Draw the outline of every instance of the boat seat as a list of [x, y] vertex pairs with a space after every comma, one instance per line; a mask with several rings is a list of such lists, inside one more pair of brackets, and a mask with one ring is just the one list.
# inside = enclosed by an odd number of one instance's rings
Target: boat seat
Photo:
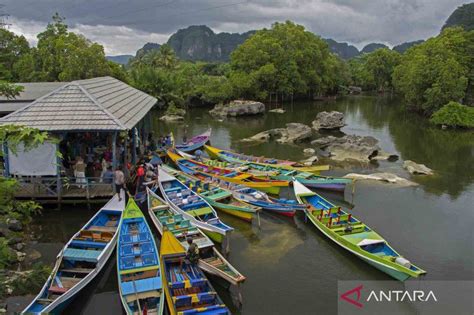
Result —
[[112, 232], [114, 233], [117, 229], [117, 227], [113, 226], [92, 226], [87, 229], [91, 231], [108, 232]]
[[232, 177], [238, 174], [236, 173], [238, 172], [233, 171], [235, 172], [233, 172], [223, 175], [225, 177]]
[[207, 214], [209, 214], [213, 212], [211, 208], [209, 207], [205, 207], [197, 209], [187, 211], [187, 213], [188, 213], [194, 217], [201, 216]]
[[64, 252], [63, 257], [68, 260], [80, 261], [93, 262], [97, 262], [98, 258], [101, 253], [101, 251], [97, 250], [88, 250], [71, 248], [67, 248]]
[[93, 271], [95, 269], [83, 268], [69, 268], [67, 269], [60, 269], [61, 272], [68, 273], [88, 274], [89, 273]]
[[180, 187], [176, 186], [178, 187], [173, 187], [165, 189], [166, 194], [167, 193], [175, 191], [177, 191], [181, 190], [181, 187]]
[[70, 244], [71, 246], [83, 248], [102, 248], [106, 247], [107, 243], [102, 242], [98, 242], [90, 241], [79, 239], [74, 239]]
[[68, 288], [64, 288], [57, 286], [52, 286], [47, 290], [51, 293], [56, 294], [62, 294], [68, 291]]
[[345, 232], [344, 230], [346, 229], [347, 225], [343, 224], [344, 225], [335, 225], [335, 227], [331, 228], [331, 230], [339, 234], [343, 234], [344, 235], [358, 233], [363, 232], [365, 229], [365, 224], [361, 223], [358, 223], [353, 225], [351, 223], [352, 228], [353, 228], [351, 232]]
[[120, 286], [121, 286], [121, 290], [123, 295], [126, 295], [138, 293], [161, 289], [162, 285], [162, 281], [160, 277], [154, 277], [152, 278], [142, 279], [134, 281], [122, 282]]

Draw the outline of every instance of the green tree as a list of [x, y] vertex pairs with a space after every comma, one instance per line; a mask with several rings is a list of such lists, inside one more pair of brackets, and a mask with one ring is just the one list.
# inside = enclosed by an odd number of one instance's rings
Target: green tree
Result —
[[381, 48], [367, 55], [366, 60], [365, 66], [369, 75], [372, 76], [378, 91], [383, 92], [387, 89], [391, 89], [393, 87], [392, 80], [392, 76], [394, 69], [400, 62], [401, 57], [399, 53], [395, 51], [391, 50], [387, 48]]
[[450, 102], [444, 106], [433, 114], [430, 120], [433, 123], [439, 125], [444, 125], [454, 127], [474, 128], [474, 108], [463, 105], [456, 102]]
[[14, 85], [6, 82], [0, 81], [0, 96], [3, 96], [7, 98], [8, 99], [13, 99], [17, 96], [23, 91], [24, 87], [18, 85]]
[[30, 49], [27, 41], [24, 36], [18, 36], [11, 32], [5, 29], [0, 29], [0, 80], [16, 80], [17, 78], [14, 72], [14, 67], [17, 62], [21, 59], [23, 55], [28, 54]]
[[465, 97], [468, 86], [472, 86], [474, 78], [474, 31], [465, 31], [459, 27], [445, 29], [439, 36], [432, 38], [421, 44], [411, 48], [402, 56], [400, 65], [396, 66], [393, 75], [393, 82], [395, 87], [403, 96], [407, 104], [414, 109], [430, 115], [450, 101], [460, 101]]
[[273, 91], [282, 94], [294, 94], [301, 95], [326, 93], [330, 88], [325, 83], [330, 82], [328, 78], [330, 70], [328, 62], [331, 58], [331, 54], [325, 41], [312, 33], [305, 30], [303, 26], [288, 21], [284, 23], [274, 23], [271, 29], [265, 29], [258, 31], [237, 48], [231, 55], [231, 65], [232, 69], [229, 78], [236, 90], [235, 95], [239, 94], [252, 97], [263, 98]]

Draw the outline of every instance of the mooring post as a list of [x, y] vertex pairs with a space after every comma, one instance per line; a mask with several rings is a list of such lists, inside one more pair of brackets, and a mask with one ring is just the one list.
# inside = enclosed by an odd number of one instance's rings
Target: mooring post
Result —
[[[56, 173], [57, 171], [56, 177], [57, 175], [56, 182], [57, 180], [56, 187], [57, 195], [58, 207], [59, 211], [61, 209], [62, 197], [62, 189], [61, 170], [61, 160], [59, 156], [60, 155], [57, 155], [56, 162], [57, 163], [56, 168]], [[59, 144], [56, 144], [56, 152], [59, 152]]]

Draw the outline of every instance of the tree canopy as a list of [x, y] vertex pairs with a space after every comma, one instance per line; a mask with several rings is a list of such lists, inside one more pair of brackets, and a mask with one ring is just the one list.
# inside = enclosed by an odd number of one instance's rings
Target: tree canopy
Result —
[[104, 48], [99, 44], [91, 42], [83, 36], [69, 31], [64, 19], [57, 14], [55, 14], [45, 30], [39, 34], [37, 47], [30, 48], [24, 36], [18, 36], [6, 30], [0, 30], [0, 44], [5, 48], [0, 53], [1, 64], [0, 69], [0, 79], [6, 80], [27, 82], [42, 81], [68, 81], [110, 75], [123, 80], [127, 78], [121, 67], [105, 58]]
[[334, 73], [331, 73], [331, 65], [337, 64], [336, 57], [330, 51], [326, 42], [312, 33], [305, 30], [303, 26], [288, 21], [284, 23], [274, 23], [271, 29], [265, 29], [258, 31], [237, 48], [231, 55], [231, 66], [230, 81], [235, 93], [247, 97], [265, 98], [268, 94], [274, 92], [282, 94], [320, 94], [334, 88]]
[[460, 101], [465, 97], [468, 86], [474, 83], [474, 31], [467, 32], [459, 28], [446, 28], [439, 36], [432, 38], [421, 44], [411, 48], [402, 56], [400, 64], [396, 66], [393, 75], [393, 82], [396, 88], [403, 96], [408, 106], [429, 115], [450, 101]]

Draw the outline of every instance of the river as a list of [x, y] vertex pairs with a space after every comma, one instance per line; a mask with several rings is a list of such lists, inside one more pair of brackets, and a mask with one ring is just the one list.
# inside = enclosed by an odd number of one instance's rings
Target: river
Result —
[[[397, 251], [427, 272], [426, 280], [473, 280], [474, 252], [473, 248], [474, 196], [474, 133], [439, 129], [429, 125], [425, 119], [411, 113], [404, 112], [396, 99], [359, 96], [345, 98], [329, 102], [298, 102], [283, 105], [286, 114], [268, 113], [261, 116], [218, 121], [209, 116], [206, 109], [190, 109], [187, 114], [188, 135], [199, 133], [211, 126], [213, 130], [211, 143], [215, 146], [258, 155], [297, 160], [304, 159], [303, 148], [311, 145], [283, 145], [272, 142], [253, 145], [240, 143], [239, 140], [265, 130], [284, 126], [288, 121], [310, 124], [318, 112], [325, 110], [336, 110], [345, 113], [347, 126], [341, 129], [346, 134], [370, 135], [380, 140], [380, 145], [385, 151], [396, 154], [401, 158], [394, 162], [383, 161], [369, 166], [347, 165], [331, 170], [328, 174], [342, 175], [349, 172], [369, 173], [383, 171], [395, 173], [419, 183], [416, 187], [396, 188], [388, 184], [358, 181], [352, 206], [337, 196], [328, 195], [330, 199], [346, 207], [350, 206], [353, 214], [384, 237]], [[222, 219], [236, 229], [231, 240], [231, 251], [229, 259], [248, 279], [242, 286], [243, 304], [239, 309], [235, 300], [235, 290], [228, 291], [214, 282], [224, 300], [236, 314], [333, 314], [337, 312], [337, 280], [392, 280], [388, 276], [341, 249], [326, 238], [299, 214], [293, 219], [262, 213], [260, 229], [256, 224], [251, 225], [222, 214]], [[64, 242], [93, 215], [93, 210], [75, 207], [59, 211], [47, 210], [32, 224], [43, 231], [36, 246], [48, 263], [52, 261]], [[117, 290], [114, 260], [91, 286], [81, 294], [67, 310], [66, 314], [116, 314], [122, 312]], [[409, 175], [402, 167], [403, 160], [408, 159], [427, 165], [435, 171], [437, 175], [426, 177]], [[181, 139], [183, 125], [159, 122], [157, 112], [152, 121], [155, 136], [173, 130], [177, 139]], [[347, 190], [345, 200], [351, 202], [351, 192]]]

